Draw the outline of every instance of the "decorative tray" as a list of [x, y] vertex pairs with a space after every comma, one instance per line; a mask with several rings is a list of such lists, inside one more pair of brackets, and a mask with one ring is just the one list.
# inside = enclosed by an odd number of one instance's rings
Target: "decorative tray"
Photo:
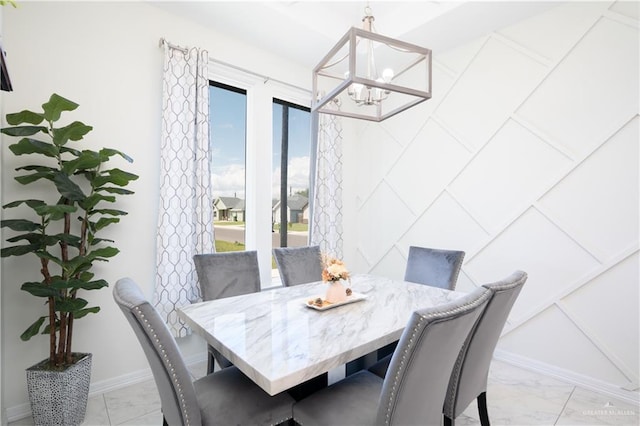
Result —
[[[364, 300], [368, 297], [367, 296], [359, 293], [353, 292], [351, 295], [347, 296], [346, 300], [342, 302], [333, 303], [329, 302], [321, 297], [317, 296], [303, 300], [303, 303], [309, 308], [320, 311], [324, 311], [330, 309], [340, 306]], [[317, 299], [322, 299], [322, 304], [320, 305], [316, 303]]]

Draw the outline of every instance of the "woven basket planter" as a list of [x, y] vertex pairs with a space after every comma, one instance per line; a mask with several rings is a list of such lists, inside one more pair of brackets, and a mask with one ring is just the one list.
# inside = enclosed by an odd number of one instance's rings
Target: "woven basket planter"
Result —
[[82, 356], [77, 363], [64, 370], [58, 371], [47, 370], [42, 367], [48, 363], [48, 359], [26, 369], [28, 391], [33, 419], [36, 425], [51, 425], [78, 426], [84, 421], [89, 390], [91, 369], [91, 354], [74, 354]]

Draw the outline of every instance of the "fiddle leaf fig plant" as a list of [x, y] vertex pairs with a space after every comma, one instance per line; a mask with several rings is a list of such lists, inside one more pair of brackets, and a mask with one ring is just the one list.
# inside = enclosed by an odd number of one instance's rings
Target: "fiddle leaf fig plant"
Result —
[[72, 349], [73, 328], [75, 320], [99, 311], [101, 307], [91, 306], [84, 298], [84, 291], [100, 289], [109, 285], [106, 281], [95, 277], [93, 267], [96, 262], [106, 262], [120, 251], [111, 245], [112, 240], [98, 237], [100, 232], [119, 221], [127, 212], [112, 207], [118, 196], [133, 194], [126, 186], [139, 176], [116, 168], [106, 168], [112, 157], [118, 156], [132, 163], [131, 158], [119, 150], [103, 148], [98, 151], [82, 149], [71, 143], [81, 142], [93, 128], [78, 121], [63, 125], [58, 124], [62, 114], [77, 109], [77, 104], [54, 93], [39, 112], [26, 110], [5, 116], [9, 126], [0, 130], [3, 134], [21, 139], [8, 147], [15, 156], [29, 156], [34, 163], [16, 168], [18, 174], [15, 178], [20, 184], [37, 186], [44, 199], [23, 199], [4, 204], [3, 209], [16, 209], [18, 218], [0, 221], [0, 227], [9, 229], [18, 234], [6, 239], [9, 244], [1, 249], [0, 257], [35, 255], [41, 276], [40, 281], [22, 283], [21, 289], [38, 298], [44, 299], [48, 311], [27, 328], [20, 337], [26, 341], [38, 334], [49, 335], [49, 369], [61, 369], [75, 362]]

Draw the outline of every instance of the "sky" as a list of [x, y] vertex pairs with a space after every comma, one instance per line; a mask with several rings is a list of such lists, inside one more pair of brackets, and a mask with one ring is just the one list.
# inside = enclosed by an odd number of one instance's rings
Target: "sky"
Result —
[[[220, 196], [236, 196], [244, 199], [246, 95], [210, 85], [210, 135], [212, 151], [212, 189], [214, 198]], [[309, 176], [310, 116], [309, 112], [289, 107], [289, 163], [288, 170], [290, 191], [294, 193], [308, 188]], [[282, 105], [274, 103], [273, 120], [273, 141], [276, 141], [272, 159], [272, 188], [273, 198], [279, 199], [279, 186], [280, 172]]]

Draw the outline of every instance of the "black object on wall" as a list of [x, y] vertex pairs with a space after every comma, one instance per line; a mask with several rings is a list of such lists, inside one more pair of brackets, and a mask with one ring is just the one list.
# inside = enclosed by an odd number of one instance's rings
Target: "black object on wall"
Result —
[[0, 44], [0, 90], [5, 91], [13, 91], [12, 84], [10, 79], [6, 61], [6, 53]]

